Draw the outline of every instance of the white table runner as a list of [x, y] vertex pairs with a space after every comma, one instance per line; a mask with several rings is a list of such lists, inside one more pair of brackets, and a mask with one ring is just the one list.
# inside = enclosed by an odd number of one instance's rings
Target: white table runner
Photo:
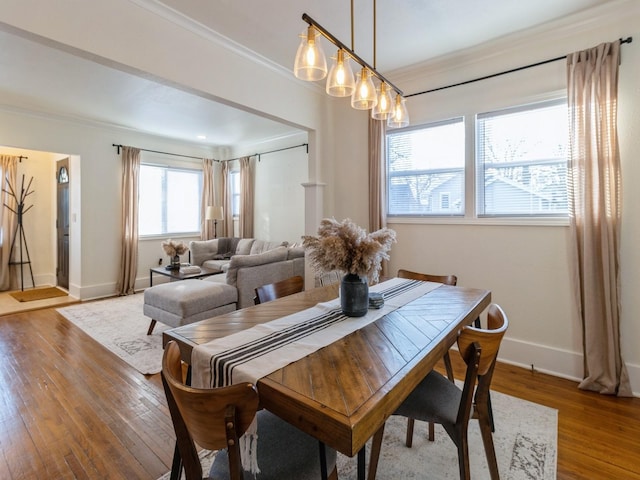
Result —
[[370, 309], [364, 317], [348, 317], [342, 314], [339, 298], [264, 324], [258, 325], [247, 330], [197, 346], [193, 349], [191, 358], [192, 372], [192, 385], [197, 388], [210, 388], [246, 382], [255, 384], [259, 379], [332, 343], [439, 287], [441, 283], [435, 283], [395, 278], [371, 287], [370, 291], [383, 293], [385, 303], [381, 309]]

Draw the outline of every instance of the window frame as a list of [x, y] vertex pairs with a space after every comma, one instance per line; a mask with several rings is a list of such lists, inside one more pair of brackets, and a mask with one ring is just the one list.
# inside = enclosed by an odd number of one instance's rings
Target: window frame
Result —
[[[395, 219], [404, 218], [423, 218], [427, 219], [442, 218], [464, 218], [467, 204], [467, 198], [466, 183], [468, 163], [466, 159], [467, 130], [466, 125], [466, 120], [464, 116], [456, 116], [451, 118], [415, 125], [409, 127], [388, 131], [385, 135], [385, 189], [386, 203], [385, 207], [387, 217]], [[461, 212], [446, 213], [440, 208], [441, 196], [439, 192], [437, 197], [432, 197], [430, 203], [432, 204], [437, 203], [439, 212], [433, 213], [389, 213], [391, 200], [390, 189], [390, 179], [395, 176], [405, 176], [413, 172], [430, 172], [435, 173], [449, 170], [452, 168], [438, 168], [419, 170], [409, 170], [390, 173], [388, 153], [389, 149], [389, 137], [420, 130], [428, 129], [457, 124], [460, 123], [462, 125], [465, 147], [465, 160], [462, 166], [463, 175], [462, 180], [463, 185], [462, 190], [462, 199]], [[450, 195], [451, 191], [446, 192]], [[449, 197], [449, 206], [451, 201]]]
[[[197, 211], [201, 216], [201, 208], [200, 199], [202, 195], [203, 181], [203, 173], [202, 168], [198, 168], [194, 166], [180, 166], [172, 164], [156, 163], [148, 161], [141, 161], [140, 167], [150, 167], [162, 169], [166, 171], [194, 173], [198, 175], [198, 194]], [[158, 233], [140, 234], [140, 224], [138, 221], [138, 234], [140, 239], [165, 238], [173, 238], [201, 236], [201, 222], [198, 222], [198, 229], [191, 231], [167, 231]], [[167, 207], [166, 190], [162, 201], [163, 209]], [[139, 189], [138, 194], [140, 199], [141, 193], [141, 186], [139, 183]], [[166, 220], [166, 211], [164, 214]]]
[[[422, 123], [417, 123], [406, 129], [420, 128], [423, 125], [438, 123], [443, 118], [463, 118], [465, 127], [465, 171], [464, 216], [455, 215], [447, 216], [391, 215], [386, 211], [387, 222], [391, 224], [422, 225], [475, 225], [498, 226], [536, 226], [565, 227], [569, 225], [569, 216], [541, 216], [535, 217], [513, 216], [478, 216], [476, 210], [476, 183], [475, 179], [476, 167], [475, 157], [476, 141], [476, 126], [475, 117], [478, 113], [501, 110], [521, 106], [556, 101], [566, 101], [567, 95], [566, 89], [560, 89], [541, 94], [521, 97], [503, 102], [493, 102], [457, 112], [453, 115], [435, 117]], [[387, 135], [392, 132], [398, 132], [405, 129], [395, 129], [391, 131], [387, 131]], [[385, 182], [389, 181], [389, 172], [385, 173]], [[385, 192], [388, 187], [385, 183]]]

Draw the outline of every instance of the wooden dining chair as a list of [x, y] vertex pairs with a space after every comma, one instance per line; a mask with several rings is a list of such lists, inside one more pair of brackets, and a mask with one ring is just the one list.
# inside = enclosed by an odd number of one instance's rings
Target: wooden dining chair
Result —
[[[470, 418], [478, 419], [490, 473], [492, 480], [499, 480], [499, 474], [493, 441], [488, 402], [490, 386], [500, 344], [508, 326], [508, 320], [503, 310], [496, 304], [489, 305], [487, 321], [489, 327], [485, 330], [470, 326], [463, 327], [457, 339], [459, 351], [467, 366], [463, 388], [461, 389], [438, 372], [432, 370], [393, 414], [441, 424], [457, 446], [459, 463], [460, 478], [464, 480], [470, 479], [467, 431]], [[382, 440], [381, 436], [375, 436], [372, 454], [370, 470], [375, 475]]]
[[[254, 478], [249, 472], [243, 471], [240, 447], [240, 437], [245, 433], [256, 416], [259, 437], [257, 441], [257, 459], [260, 471], [255, 478], [265, 480], [291, 478], [317, 480], [323, 477], [337, 480], [336, 451], [325, 447], [315, 439], [265, 410], [258, 411], [259, 400], [258, 393], [252, 384], [246, 383], [211, 389], [199, 389], [186, 386], [182, 381], [182, 367], [178, 345], [172, 340], [165, 347], [162, 368], [162, 379], [169, 408], [177, 439], [177, 448], [187, 480], [241, 480], [245, 476]], [[208, 476], [204, 478], [195, 443], [208, 450], [220, 450], [216, 456]], [[322, 465], [321, 457], [327, 462]]]
[[256, 305], [262, 303], [274, 300], [278, 298], [301, 292], [304, 290], [304, 279], [300, 276], [294, 276], [287, 279], [255, 288], [255, 296], [254, 301]]

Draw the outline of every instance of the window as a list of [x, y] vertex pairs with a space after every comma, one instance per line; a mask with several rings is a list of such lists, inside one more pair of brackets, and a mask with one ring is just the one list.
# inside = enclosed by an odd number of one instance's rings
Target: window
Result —
[[233, 217], [239, 217], [240, 211], [240, 172], [236, 170], [229, 173], [229, 181], [231, 188], [231, 193], [232, 213]]
[[192, 233], [200, 231], [200, 207], [202, 184], [202, 172], [199, 170], [183, 169], [165, 166], [145, 165], [140, 166], [139, 191], [139, 235], [164, 235], [180, 233]]
[[387, 169], [388, 173], [387, 192], [389, 215], [464, 215], [465, 142], [464, 123], [462, 117], [453, 120], [425, 125], [416, 128], [393, 131], [387, 134]]
[[476, 155], [477, 215], [485, 216], [567, 216], [567, 190], [566, 186], [568, 135], [568, 120], [566, 100], [561, 100], [477, 115]]

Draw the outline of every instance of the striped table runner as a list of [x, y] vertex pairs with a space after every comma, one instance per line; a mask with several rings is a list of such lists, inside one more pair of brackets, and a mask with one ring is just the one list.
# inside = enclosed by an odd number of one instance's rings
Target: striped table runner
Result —
[[385, 315], [422, 296], [442, 284], [395, 278], [371, 287], [369, 291], [382, 293], [386, 304], [380, 309], [370, 309], [364, 317], [348, 317], [342, 314], [339, 298], [273, 321], [253, 327], [247, 330], [197, 346], [192, 350], [192, 386], [199, 388], [213, 388], [233, 384], [247, 382], [256, 384], [257, 380], [330, 344], [371, 323]]

